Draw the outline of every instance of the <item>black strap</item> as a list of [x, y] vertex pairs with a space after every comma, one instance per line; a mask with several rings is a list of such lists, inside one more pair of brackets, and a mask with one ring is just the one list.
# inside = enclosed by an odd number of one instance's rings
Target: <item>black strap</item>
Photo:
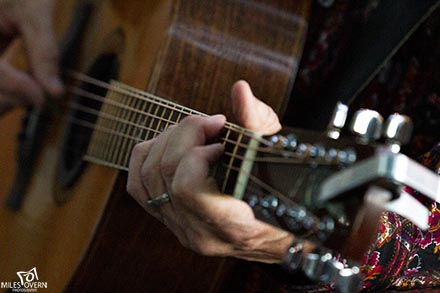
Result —
[[[320, 130], [324, 130], [330, 119], [336, 103], [340, 101], [346, 104], [350, 104], [375, 76], [383, 66], [389, 60], [414, 32], [431, 14], [436, 9], [440, 6], [440, 0], [382, 0], [366, 22], [353, 37], [349, 46], [346, 51], [346, 56], [337, 67], [335, 71], [341, 73], [332, 77], [322, 97], [315, 97], [311, 100], [302, 102], [304, 109], [299, 112], [308, 112], [308, 116], [303, 116], [298, 126]], [[314, 111], [310, 116], [310, 105]]]

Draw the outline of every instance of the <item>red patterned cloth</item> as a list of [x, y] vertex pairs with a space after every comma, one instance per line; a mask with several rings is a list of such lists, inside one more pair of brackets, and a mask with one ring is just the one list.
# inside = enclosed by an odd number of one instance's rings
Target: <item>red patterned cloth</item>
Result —
[[[365, 256], [363, 270], [366, 276], [364, 284], [364, 289], [374, 291], [388, 288], [401, 289], [411, 289], [432, 288], [440, 286], [440, 204], [435, 202], [430, 202], [429, 230], [425, 231], [421, 230], [405, 219], [395, 214], [388, 212], [384, 213], [382, 219], [376, 243], [369, 253]], [[440, 143], [429, 152], [423, 156], [422, 163], [438, 174], [440, 174]], [[426, 198], [409, 189], [406, 191], [411, 193], [427, 204]]]
[[[440, 11], [436, 11], [417, 31], [392, 59], [356, 100], [351, 108], [367, 107], [379, 111], [384, 117], [394, 112], [410, 115], [415, 124], [414, 137], [409, 145], [403, 151], [409, 156], [420, 159], [423, 164], [440, 175], [440, 101]], [[440, 204], [428, 201], [411, 190], [406, 190], [416, 196], [431, 209], [429, 221], [430, 227], [428, 231], [422, 231], [407, 220], [392, 212], [385, 212], [382, 218], [377, 240], [364, 259], [363, 271], [365, 275], [364, 290], [373, 291], [390, 289], [397, 290], [410, 290], [440, 287]], [[356, 25], [362, 24], [381, 0], [360, 1], [336, 0], [333, 6], [328, 8], [316, 1], [313, 8], [308, 39], [293, 94], [293, 98], [300, 96], [304, 99], [315, 96], [325, 97], [325, 89], [320, 87], [331, 77], [338, 62], [347, 53], [345, 50]], [[285, 122], [289, 124], [288, 117]]]

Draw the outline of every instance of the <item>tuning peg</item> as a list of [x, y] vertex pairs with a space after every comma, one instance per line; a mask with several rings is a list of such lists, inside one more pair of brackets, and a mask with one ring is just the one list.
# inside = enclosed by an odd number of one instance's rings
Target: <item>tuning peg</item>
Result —
[[269, 138], [270, 144], [271, 146], [275, 148], [282, 149], [294, 150], [296, 149], [298, 145], [298, 140], [295, 134], [290, 134], [285, 137], [281, 135], [274, 135]]
[[330, 122], [327, 127], [327, 136], [333, 139], [338, 139], [340, 135], [340, 133], [345, 124], [348, 112], [348, 106], [339, 102], [338, 102], [335, 108], [331, 119]]
[[409, 142], [412, 134], [413, 128], [413, 123], [410, 117], [396, 113], [389, 116], [385, 123], [383, 134], [385, 139], [385, 143], [389, 146], [392, 152], [397, 153], [400, 151], [400, 146]]
[[287, 146], [288, 148], [293, 150], [296, 149], [296, 148], [298, 144], [298, 140], [296, 136], [297, 135], [292, 134], [288, 134], [290, 135], [287, 135], [286, 140], [287, 138]]
[[359, 137], [360, 142], [364, 143], [368, 143], [372, 140], [376, 140], [380, 138], [382, 130], [383, 121], [383, 117], [377, 112], [372, 110], [366, 109], [359, 109], [354, 115], [351, 121], [350, 126], [350, 131]]
[[271, 146], [275, 148], [281, 148], [279, 149], [285, 148], [288, 146], [288, 142], [289, 143], [287, 138], [281, 135], [274, 135], [269, 138], [269, 139]]

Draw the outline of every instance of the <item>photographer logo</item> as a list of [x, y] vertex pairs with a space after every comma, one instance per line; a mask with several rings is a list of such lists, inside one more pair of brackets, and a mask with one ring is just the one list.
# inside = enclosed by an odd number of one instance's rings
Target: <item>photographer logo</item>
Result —
[[22, 271], [16, 272], [21, 282], [1, 282], [0, 287], [3, 289], [10, 289], [11, 292], [36, 292], [40, 289], [48, 289], [47, 282], [40, 282], [38, 276], [36, 267], [35, 267], [28, 271]]

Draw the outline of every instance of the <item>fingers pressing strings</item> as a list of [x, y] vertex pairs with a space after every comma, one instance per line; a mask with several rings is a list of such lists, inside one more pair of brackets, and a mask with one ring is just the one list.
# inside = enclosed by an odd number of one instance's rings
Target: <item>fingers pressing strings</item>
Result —
[[[125, 95], [129, 95], [169, 109], [178, 110], [186, 114], [190, 115], [192, 110], [179, 105], [174, 104], [144, 92], [139, 93], [134, 89], [128, 87], [124, 88], [103, 82], [84, 75], [80, 73], [72, 72], [71, 76], [76, 79], [102, 87], [108, 90], [115, 91]], [[129, 121], [124, 120], [107, 113], [103, 113], [94, 109], [77, 104], [72, 104], [73, 109], [82, 111], [97, 117], [98, 115], [102, 118], [114, 120], [121, 123], [127, 124], [141, 130], [146, 130], [148, 133], [153, 131], [156, 135], [162, 132], [146, 126]], [[69, 117], [72, 122], [99, 132], [104, 132], [109, 134], [123, 137], [131, 141], [133, 146], [145, 139], [136, 137], [107, 128], [87, 121], [79, 121], [75, 118]], [[109, 100], [104, 103], [129, 111], [134, 111], [139, 115], [145, 116], [171, 125], [177, 123], [175, 121], [146, 112], [124, 105], [112, 100]], [[97, 101], [104, 102], [105, 98], [86, 91], [81, 88], [70, 88], [74, 93], [83, 97], [92, 99]], [[248, 135], [254, 137], [253, 133], [239, 127], [226, 122], [223, 127], [232, 131], [236, 131], [244, 135]], [[263, 146], [254, 149], [261, 152], [272, 152], [277, 155], [277, 151], [270, 148], [267, 140], [260, 138], [256, 138]], [[239, 144], [224, 137], [219, 138], [225, 143], [232, 143], [244, 148], [248, 148], [247, 144], [239, 143]], [[230, 153], [225, 153], [226, 156], [233, 156], [238, 160], [246, 159]], [[196, 112], [197, 115], [204, 115], [204, 114]], [[176, 142], [177, 146], [181, 142]], [[142, 131], [137, 132], [142, 134]]]

